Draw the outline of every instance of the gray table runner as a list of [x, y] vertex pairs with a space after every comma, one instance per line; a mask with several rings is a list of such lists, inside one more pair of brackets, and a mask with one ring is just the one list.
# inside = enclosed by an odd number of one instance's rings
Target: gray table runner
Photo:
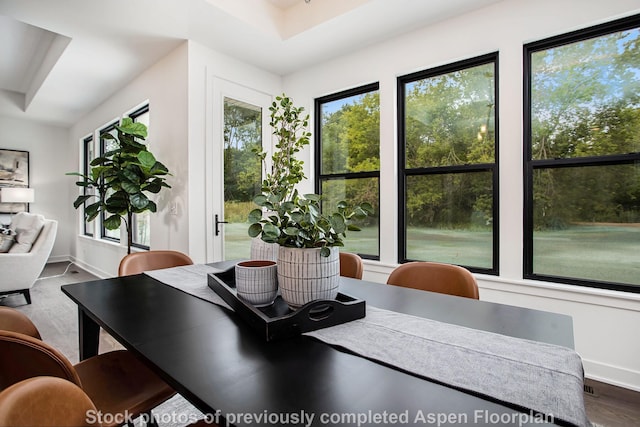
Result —
[[[367, 306], [367, 314], [365, 318], [340, 325], [311, 332], [305, 334], [328, 344], [341, 347], [356, 354], [459, 389], [468, 391], [536, 413], [531, 415], [531, 422], [536, 415], [552, 422], [562, 422], [580, 426], [590, 425], [585, 412], [583, 392], [583, 369], [581, 359], [577, 353], [569, 348], [487, 332]], [[207, 274], [222, 271], [206, 265], [194, 265], [146, 272], [150, 276], [161, 282], [216, 304], [229, 307], [207, 284]]]

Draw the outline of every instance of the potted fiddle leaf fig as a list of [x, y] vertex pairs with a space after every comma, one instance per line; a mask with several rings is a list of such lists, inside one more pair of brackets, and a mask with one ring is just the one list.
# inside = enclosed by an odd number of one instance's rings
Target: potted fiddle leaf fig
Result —
[[[127, 243], [127, 254], [131, 252], [133, 232], [132, 227], [133, 215], [147, 211], [157, 212], [157, 204], [149, 198], [150, 194], [157, 194], [164, 188], [171, 188], [166, 179], [170, 174], [166, 166], [157, 160], [144, 143], [147, 136], [147, 128], [143, 123], [135, 122], [130, 118], [125, 118], [115, 128], [118, 134], [103, 133], [100, 137], [111, 141], [114, 148], [91, 161], [91, 169], [89, 175], [73, 172], [66, 174], [82, 177], [76, 184], [81, 187], [94, 190], [94, 194], [85, 194], [78, 196], [74, 203], [76, 209], [84, 205], [85, 222], [90, 222], [101, 213], [104, 215], [104, 228], [111, 230], [119, 229], [123, 221], [125, 224], [128, 238]], [[93, 203], [85, 204], [94, 197]]]
[[[283, 299], [294, 309], [316, 299], [334, 299], [338, 293], [339, 281], [339, 250], [347, 231], [360, 231], [352, 220], [364, 218], [374, 211], [370, 204], [365, 204], [351, 208], [344, 201], [338, 202], [336, 212], [324, 213], [321, 208], [321, 196], [317, 194], [300, 195], [295, 186], [304, 178], [302, 161], [293, 156], [309, 143], [310, 133], [306, 131], [309, 115], [303, 115], [303, 108], [294, 106], [289, 97], [277, 97], [271, 108], [271, 125], [278, 140], [272, 159], [272, 172], [264, 177], [261, 194], [255, 197], [254, 202], [260, 207], [250, 212], [248, 234], [254, 239], [260, 239], [264, 242], [278, 245], [278, 281]], [[258, 153], [264, 163], [267, 154]]]

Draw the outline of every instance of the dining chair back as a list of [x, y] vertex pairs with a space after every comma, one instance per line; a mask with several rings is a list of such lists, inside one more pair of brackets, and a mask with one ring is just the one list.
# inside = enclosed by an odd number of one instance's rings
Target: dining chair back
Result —
[[466, 269], [462, 267], [449, 264], [430, 262], [410, 262], [399, 266], [394, 269], [387, 280], [387, 284], [453, 295], [475, 299], [479, 299], [479, 292], [477, 284], [472, 274]]
[[0, 330], [3, 330], [17, 332], [39, 339], [41, 339], [40, 333], [34, 324], [25, 314], [18, 310], [11, 307], [0, 306]]
[[358, 279], [362, 279], [363, 273], [363, 264], [362, 260], [360, 256], [354, 253], [346, 252], [340, 252], [340, 275], [346, 277]]
[[100, 426], [99, 417], [90, 415], [97, 414], [96, 407], [84, 391], [77, 385], [65, 379], [54, 377], [42, 376], [27, 379], [14, 384], [0, 392], [0, 426], [31, 427], [58, 426]]
[[0, 330], [0, 390], [26, 379], [39, 376], [54, 376], [70, 381], [81, 387], [82, 383], [75, 369], [65, 356], [56, 349], [39, 339], [16, 332]]
[[179, 251], [165, 250], [151, 250], [149, 251], [132, 253], [125, 256], [119, 264], [118, 275], [123, 276], [137, 274], [147, 271], [194, 264], [189, 256]]
[[[174, 390], [130, 352], [126, 350], [118, 350], [100, 354], [73, 365], [57, 349], [38, 339], [19, 333], [0, 330], [0, 390], [26, 379], [41, 376], [51, 376], [66, 379], [81, 387], [101, 413], [124, 414], [133, 419], [144, 413], [149, 413], [154, 408], [174, 395]], [[117, 416], [110, 418], [110, 424], [103, 420], [103, 426], [108, 427], [122, 424]]]

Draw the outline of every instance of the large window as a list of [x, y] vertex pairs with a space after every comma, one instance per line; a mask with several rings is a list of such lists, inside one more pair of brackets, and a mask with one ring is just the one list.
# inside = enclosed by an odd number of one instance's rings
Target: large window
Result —
[[[144, 249], [150, 249], [150, 211], [146, 211], [142, 213], [134, 214], [132, 224], [132, 246]], [[149, 119], [150, 115], [149, 110], [149, 106], [148, 104], [140, 108], [129, 114], [129, 117], [135, 122], [143, 123], [149, 130]], [[147, 146], [149, 140], [147, 138]]]
[[[91, 169], [90, 163], [95, 158], [94, 149], [94, 140], [93, 135], [86, 137], [83, 141], [83, 169], [82, 173], [86, 176], [89, 176]], [[83, 234], [86, 236], [94, 236], [94, 221], [88, 222], [84, 220], [86, 206], [95, 202], [93, 199], [90, 199], [84, 203], [83, 210]], [[95, 194], [95, 189], [93, 188], [82, 187], [83, 195], [91, 195]]]
[[604, 25], [530, 44], [525, 47], [525, 232], [524, 277], [574, 284], [640, 292], [640, 17], [636, 16]]
[[353, 205], [368, 202], [373, 206], [375, 213], [357, 224], [362, 231], [347, 233], [344, 250], [357, 253], [366, 258], [379, 259], [379, 163], [380, 132], [378, 83], [316, 99], [315, 104], [316, 166], [316, 189], [322, 196], [322, 210], [334, 211], [338, 202], [344, 200]]
[[[116, 137], [117, 133], [116, 127], [117, 121], [97, 131], [99, 132], [100, 138], [100, 153], [101, 157], [107, 153], [117, 148], [117, 140], [102, 138], [102, 135], [108, 133]], [[101, 220], [100, 229], [101, 227], [101, 238], [114, 241], [120, 241], [120, 229], [110, 230], [104, 226], [105, 219], [105, 213], [102, 211], [100, 216]], [[110, 196], [108, 192], [107, 197]]]
[[497, 53], [398, 78], [399, 186], [399, 263], [415, 260], [449, 263], [465, 266], [472, 271], [497, 274], [498, 270], [498, 175], [496, 153], [498, 139], [497, 130]]

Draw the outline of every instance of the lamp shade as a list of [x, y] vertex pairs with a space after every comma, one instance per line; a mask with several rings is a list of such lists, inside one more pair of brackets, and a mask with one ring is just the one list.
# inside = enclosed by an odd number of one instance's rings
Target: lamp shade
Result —
[[34, 202], [34, 188], [5, 187], [4, 187], [0, 189], [0, 201], [3, 203], [30, 203]]

